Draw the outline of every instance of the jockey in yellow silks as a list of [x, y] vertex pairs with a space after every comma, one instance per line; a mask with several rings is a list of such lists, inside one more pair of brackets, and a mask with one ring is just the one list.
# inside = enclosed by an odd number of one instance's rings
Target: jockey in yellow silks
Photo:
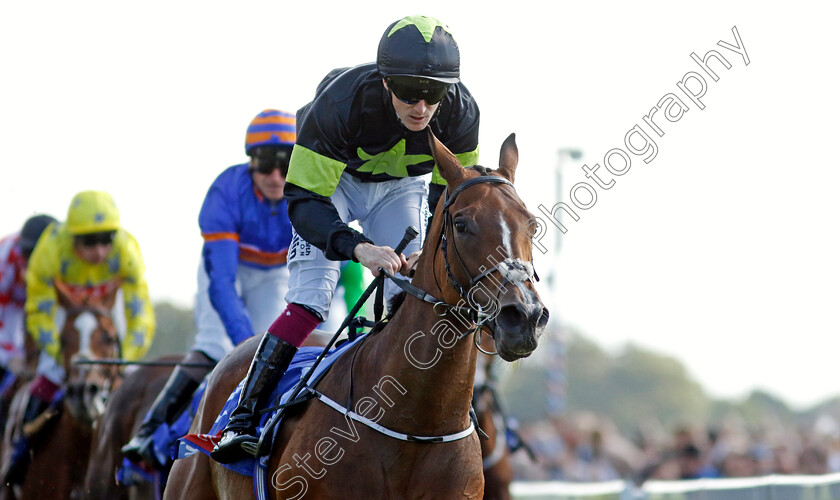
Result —
[[[30, 389], [30, 396], [24, 414], [24, 423], [34, 420], [50, 404], [65, 378], [61, 351], [60, 332], [63, 320], [56, 287], [60, 285], [76, 299], [108, 297], [121, 289], [126, 328], [121, 341], [121, 357], [126, 360], [136, 360], [144, 356], [151, 344], [155, 328], [154, 310], [150, 302], [144, 273], [145, 269], [138, 243], [132, 235], [120, 226], [119, 213], [112, 197], [107, 193], [99, 191], [85, 191], [76, 195], [71, 202], [65, 224], [53, 223], [47, 228], [35, 247], [26, 270], [26, 330], [42, 349], [35, 379]], [[20, 484], [25, 476], [29, 456], [27, 443], [17, 443], [12, 463], [7, 470], [4, 481], [8, 484]]]
[[[57, 293], [53, 284], [57, 278], [80, 296], [96, 297], [114, 291], [118, 288], [122, 289], [126, 324], [121, 351], [123, 359], [132, 361], [141, 358], [149, 349], [154, 334], [155, 320], [144, 274], [145, 268], [138, 243], [130, 233], [120, 227], [118, 210], [111, 196], [102, 191], [87, 191], [77, 195], [71, 204], [66, 223], [54, 225], [39, 242], [34, 251], [27, 270], [26, 326], [29, 333], [42, 349], [53, 358], [58, 358], [60, 347], [59, 331], [55, 322], [57, 303]], [[99, 263], [84, 259], [84, 252], [104, 254]], [[89, 236], [113, 234], [111, 243], [96, 241]]]

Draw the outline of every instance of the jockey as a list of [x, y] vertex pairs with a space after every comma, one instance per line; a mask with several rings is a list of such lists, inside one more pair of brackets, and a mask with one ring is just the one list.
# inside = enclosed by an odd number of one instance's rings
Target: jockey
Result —
[[[410, 16], [390, 24], [379, 42], [377, 62], [331, 71], [318, 86], [314, 100], [298, 111], [298, 139], [293, 151], [285, 192], [295, 233], [289, 252], [290, 287], [286, 297], [287, 307], [265, 333], [243, 383], [240, 399], [211, 456], [221, 463], [229, 463], [249, 456], [241, 445], [256, 443], [255, 430], [260, 408], [306, 338], [327, 315], [342, 259], [357, 261], [377, 275], [380, 267], [391, 273], [407, 272], [418, 257], [430, 207], [434, 208], [446, 184], [434, 165], [425, 129], [427, 125], [466, 167], [477, 164], [479, 111], [474, 99], [459, 79], [460, 60], [458, 47], [447, 26], [430, 17]], [[422, 236], [407, 246], [408, 260], [386, 245], [398, 243], [408, 225], [419, 227]], [[358, 220], [364, 233], [357, 232], [347, 224]], [[431, 173], [432, 184], [429, 189], [423, 176]], [[388, 295], [398, 290], [389, 282]]]
[[[120, 226], [118, 210], [110, 194], [99, 191], [85, 191], [76, 195], [71, 202], [65, 224], [53, 223], [46, 230], [32, 254], [26, 274], [26, 329], [38, 344], [41, 350], [36, 376], [29, 390], [29, 397], [23, 416], [24, 424], [32, 421], [51, 404], [66, 376], [62, 363], [60, 332], [63, 325], [63, 311], [59, 305], [55, 284], [60, 281], [79, 296], [95, 298], [122, 291], [126, 329], [121, 344], [122, 358], [129, 361], [140, 359], [149, 348], [154, 334], [155, 321], [144, 275], [145, 268], [137, 241], [132, 235]], [[15, 445], [15, 452], [5, 478], [6, 484], [19, 484], [25, 476], [29, 456], [28, 443], [22, 437]]]
[[54, 218], [48, 215], [35, 215], [26, 220], [20, 232], [14, 233], [0, 240], [0, 396], [13, 383], [17, 373], [22, 369], [24, 353], [23, 315], [26, 292], [25, 273], [29, 258], [39, 238], [49, 224], [55, 222]]
[[256, 116], [246, 130], [245, 151], [250, 158], [250, 162], [230, 167], [219, 175], [208, 190], [199, 217], [199, 224], [204, 240], [201, 263], [199, 267], [195, 314], [197, 329], [194, 346], [184, 359], [184, 363], [207, 364], [206, 368], [176, 366], [164, 388], [157, 398], [137, 433], [121, 451], [132, 461], [144, 460], [154, 465], [153, 434], [162, 423], [171, 424], [186, 408], [194, 391], [213, 366], [237, 345], [253, 336], [256, 331], [264, 331], [282, 311], [285, 303], [283, 298], [288, 288], [287, 253], [292, 236], [292, 229], [283, 192], [289, 162], [296, 135], [295, 115], [281, 111], [268, 109]]

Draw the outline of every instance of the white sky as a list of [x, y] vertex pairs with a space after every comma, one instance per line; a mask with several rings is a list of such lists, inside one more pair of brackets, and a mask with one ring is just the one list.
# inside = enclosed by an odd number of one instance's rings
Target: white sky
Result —
[[[495, 167], [499, 147], [506, 134], [516, 131], [521, 159], [516, 185], [532, 210], [558, 202], [553, 186], [559, 148], [582, 148], [585, 157], [563, 164], [564, 190], [585, 179], [580, 165], [599, 163], [667, 92], [681, 95], [675, 84], [689, 71], [699, 71], [689, 54], [716, 49], [733, 65], [728, 71], [716, 65], [721, 80], [708, 82], [703, 111], [694, 106], [676, 123], [662, 124], [665, 136], [657, 139], [658, 156], [647, 165], [635, 157], [630, 169], [575, 222], [565, 219], [568, 228], [559, 257], [541, 257], [536, 264], [544, 278], [557, 270], [559, 293], [543, 292], [555, 317], [571, 323], [605, 347], [618, 349], [629, 341], [679, 358], [713, 396], [737, 397], [758, 386], [801, 406], [840, 393], [832, 368], [837, 365], [840, 240], [836, 223], [840, 175], [834, 149], [838, 133], [837, 4], [802, 2], [775, 7], [765, 2], [614, 2], [428, 2], [423, 4], [392, 2], [39, 2], [4, 2], [0, 8], [0, 234], [12, 233], [31, 214], [44, 211], [63, 219], [71, 197], [83, 189], [103, 189], [115, 196], [125, 227], [137, 237], [143, 250], [152, 297], [191, 307], [200, 248], [197, 215], [208, 184], [227, 166], [244, 161], [244, 131], [251, 118], [266, 107], [295, 110], [311, 99], [316, 85], [328, 70], [374, 60], [379, 37], [390, 22], [415, 12], [438, 17], [451, 27], [462, 50], [462, 77], [482, 107], [481, 163]], [[751, 63], [715, 44], [720, 40], [733, 44], [732, 27], [736, 25]]]

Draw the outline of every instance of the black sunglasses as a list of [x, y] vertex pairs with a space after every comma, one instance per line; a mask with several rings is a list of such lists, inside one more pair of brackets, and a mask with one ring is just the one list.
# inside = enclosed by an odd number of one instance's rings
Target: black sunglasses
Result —
[[391, 92], [401, 101], [409, 105], [417, 104], [420, 100], [424, 100], [427, 105], [433, 105], [439, 103], [445, 96], [451, 84], [445, 84], [437, 81], [424, 78], [400, 76], [386, 77], [386, 81]]
[[253, 159], [251, 169], [265, 175], [269, 175], [276, 169], [280, 169], [280, 173], [285, 177], [287, 175], [291, 153], [288, 149], [269, 149], [263, 150], [257, 149], [252, 156]]
[[115, 231], [109, 231], [107, 232], [101, 232], [84, 234], [75, 236], [76, 242], [82, 246], [87, 247], [94, 247], [98, 245], [108, 245], [112, 244], [115, 235]]

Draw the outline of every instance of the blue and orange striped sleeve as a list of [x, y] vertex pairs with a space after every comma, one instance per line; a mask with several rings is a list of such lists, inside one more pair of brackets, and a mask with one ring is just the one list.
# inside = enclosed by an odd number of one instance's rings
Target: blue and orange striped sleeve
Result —
[[199, 224], [204, 242], [202, 252], [204, 268], [209, 278], [209, 296], [211, 303], [219, 316], [231, 341], [236, 345], [254, 334], [252, 324], [243, 301], [236, 291], [235, 285], [239, 258], [240, 215], [239, 210], [240, 204], [235, 195], [237, 190], [224, 185], [231, 180], [226, 171], [219, 176], [210, 188], [206, 196], [199, 215]]

